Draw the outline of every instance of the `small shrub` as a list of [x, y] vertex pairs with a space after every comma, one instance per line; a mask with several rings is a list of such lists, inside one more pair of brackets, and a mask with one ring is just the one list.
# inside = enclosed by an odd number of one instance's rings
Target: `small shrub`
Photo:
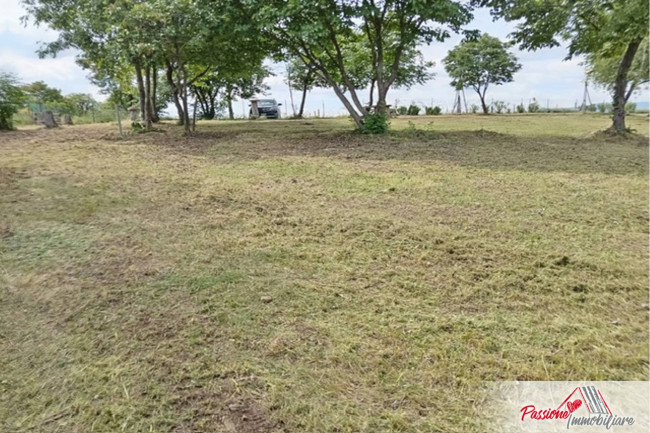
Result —
[[401, 106], [397, 108], [397, 113], [400, 115], [406, 115], [408, 111], [408, 108], [404, 106]]
[[548, 110], [551, 113], [571, 113], [577, 111], [573, 108], [552, 108]]
[[420, 107], [417, 106], [413, 104], [411, 104], [408, 108], [407, 114], [413, 116], [417, 116], [421, 110]]
[[470, 112], [473, 114], [476, 114], [479, 110], [480, 107], [479, 106], [475, 104], [471, 104], [470, 108]]
[[505, 109], [506, 109], [507, 105], [504, 101], [495, 101], [494, 104], [495, 109], [497, 114], [502, 114]]
[[525, 108], [523, 104], [522, 102], [522, 104], [518, 104], [516, 107], [517, 113], [525, 113]]
[[528, 106], [528, 112], [532, 113], [536, 113], [539, 112], [540, 108], [539, 104], [535, 101], [532, 101]]
[[145, 126], [143, 123], [136, 121], [135, 121], [131, 123], [131, 130], [134, 132], [144, 132], [145, 130]]
[[600, 113], [608, 113], [612, 111], [612, 104], [610, 103], [599, 103], [598, 105], [597, 103], [597, 108]]
[[[34, 123], [33, 116], [28, 110], [27, 108], [23, 108], [13, 115], [13, 125], [30, 125]], [[0, 112], [2, 109], [0, 106]]]
[[400, 132], [405, 135], [411, 137], [421, 137], [426, 136], [426, 131], [422, 129], [419, 129], [414, 122], [410, 121], [408, 121], [406, 128], [405, 128], [401, 131]]
[[636, 112], [637, 104], [633, 102], [628, 102], [627, 104], [626, 102], [625, 109], [626, 113], [634, 113]]
[[377, 113], [368, 114], [365, 118], [363, 132], [369, 134], [382, 134], [388, 131], [389, 124], [388, 117], [384, 115]]
[[439, 106], [436, 106], [432, 107], [425, 107], [425, 114], [428, 115], [440, 115], [442, 111], [442, 110]]

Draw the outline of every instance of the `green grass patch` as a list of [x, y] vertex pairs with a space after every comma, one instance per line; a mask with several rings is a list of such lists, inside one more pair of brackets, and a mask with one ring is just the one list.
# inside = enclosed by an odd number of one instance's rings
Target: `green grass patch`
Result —
[[0, 149], [0, 425], [1, 431], [128, 431], [353, 432], [482, 431], [483, 383], [495, 380], [648, 380], [648, 175], [647, 116], [629, 116], [642, 136], [618, 141], [593, 132], [608, 126], [606, 116], [544, 114], [499, 116], [439, 116], [391, 119], [392, 132], [379, 136], [352, 133], [348, 119], [297, 121], [199, 122], [196, 137], [184, 137], [178, 126], [162, 125], [164, 133], [131, 135], [118, 140], [115, 125], [75, 126], [53, 130], [27, 129], [4, 134]]

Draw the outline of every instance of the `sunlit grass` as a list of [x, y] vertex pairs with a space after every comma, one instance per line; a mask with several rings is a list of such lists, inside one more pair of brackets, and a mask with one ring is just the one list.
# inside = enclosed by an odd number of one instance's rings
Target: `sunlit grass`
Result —
[[[296, 121], [200, 122], [194, 138], [183, 138], [179, 128], [165, 125], [165, 132], [117, 138], [115, 125], [70, 127], [52, 131], [32, 130], [0, 134], [0, 431], [219, 431], [266, 432], [481, 431], [481, 383], [491, 380], [648, 380], [648, 148], [643, 139], [613, 140], [591, 133], [608, 125], [604, 115], [541, 115], [537, 116], [439, 116], [393, 119], [393, 131], [383, 138], [352, 133], [347, 119]], [[647, 136], [647, 117], [637, 116], [629, 123]]]

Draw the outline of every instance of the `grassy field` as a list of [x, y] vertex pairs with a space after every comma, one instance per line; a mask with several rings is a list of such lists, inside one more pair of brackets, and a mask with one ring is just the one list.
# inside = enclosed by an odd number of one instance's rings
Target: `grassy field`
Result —
[[499, 380], [648, 380], [648, 116], [631, 116], [630, 125], [646, 138], [615, 140], [593, 132], [608, 125], [607, 117], [595, 115], [511, 115], [507, 116], [444, 116], [395, 119], [392, 133], [379, 137], [354, 134], [347, 119], [199, 123], [195, 138], [183, 138], [178, 127], [164, 124], [162, 132], [118, 138], [115, 125], [20, 130], [0, 135], [0, 432], [484, 432], [484, 381]]

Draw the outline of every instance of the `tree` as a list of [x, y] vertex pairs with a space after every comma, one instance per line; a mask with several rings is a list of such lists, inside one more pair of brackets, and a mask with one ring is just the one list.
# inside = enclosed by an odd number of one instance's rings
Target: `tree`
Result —
[[[135, 73], [131, 65], [124, 63], [120, 65], [113, 64], [109, 71], [101, 71], [91, 65], [82, 65], [84, 68], [93, 70], [90, 79], [91, 83], [100, 88], [100, 92], [108, 96], [106, 103], [107, 106], [113, 106], [118, 105], [126, 110], [135, 104], [142, 102], [140, 106], [140, 114], [144, 117], [144, 101], [140, 99], [140, 93], [138, 88], [135, 84]], [[83, 59], [79, 59], [78, 63], [83, 63]]]
[[224, 84], [224, 96], [225, 104], [228, 108], [229, 118], [234, 120], [234, 113], [232, 103], [234, 98], [248, 99], [256, 94], [263, 93], [269, 88], [264, 83], [264, 79], [271, 73], [268, 69], [260, 64], [259, 66], [249, 70], [231, 71], [223, 76]]
[[52, 88], [42, 81], [38, 81], [25, 85], [21, 88], [26, 95], [28, 103], [38, 105], [41, 111], [45, 105], [58, 103], [62, 101], [63, 97], [59, 89]]
[[204, 118], [213, 118], [221, 107], [228, 107], [229, 119], [234, 119], [234, 114], [232, 102], [235, 97], [249, 98], [258, 93], [263, 93], [268, 87], [263, 83], [264, 79], [270, 75], [270, 71], [262, 64], [268, 52], [259, 39], [257, 33], [243, 35], [237, 40], [222, 44], [223, 49], [212, 54], [210, 70], [190, 85], [190, 89], [200, 106]]
[[287, 84], [292, 88], [298, 90], [302, 93], [298, 112], [295, 117], [302, 118], [303, 116], [307, 92], [315, 87], [326, 87], [327, 85], [324, 81], [319, 73], [310, 65], [298, 57], [289, 57], [287, 64]]
[[155, 38], [151, 38], [147, 19], [132, 11], [141, 3], [121, 1], [112, 2], [110, 7], [98, 7], [95, 3], [82, 0], [21, 0], [24, 6], [37, 25], [44, 23], [58, 32], [58, 38], [54, 41], [43, 45], [39, 51], [40, 56], [55, 55], [66, 48], [78, 48], [81, 52], [77, 62], [84, 67], [91, 70], [98, 80], [122, 84], [128, 70], [136, 75], [142, 114], [148, 129], [155, 119], [152, 100], [155, 93], [155, 83], [143, 80], [144, 76], [151, 77], [151, 70], [155, 68]]
[[485, 94], [490, 85], [499, 85], [513, 81], [513, 76], [521, 67], [515, 56], [507, 51], [507, 46], [498, 39], [487, 35], [483, 35], [475, 40], [466, 40], [451, 50], [443, 61], [445, 65], [445, 69], [452, 79], [451, 85], [456, 88], [463, 87], [469, 87], [475, 90], [479, 96], [484, 114], [488, 114], [488, 108], [485, 102]]
[[625, 97], [628, 92], [628, 75], [642, 42], [649, 34], [649, 5], [647, 0], [549, 0], [545, 1], [533, 0], [473, 0], [474, 5], [490, 7], [492, 15], [496, 18], [503, 18], [509, 21], [517, 21], [516, 29], [510, 36], [524, 49], [535, 50], [541, 48], [559, 46], [561, 41], [569, 41], [567, 60], [577, 55], [594, 55], [600, 58], [618, 58], [612, 93], [613, 98], [612, 131], [619, 134], [626, 132], [625, 115]]
[[[596, 84], [606, 89], [612, 93], [616, 83], [616, 77], [620, 55], [612, 57], [603, 57], [596, 54], [589, 54], [586, 61], [588, 78]], [[647, 85], [649, 81], [649, 63], [648, 42], [646, 38], [642, 43], [640, 48], [641, 52], [636, 55], [634, 60], [627, 75], [625, 101], [627, 103], [632, 94], [643, 86]]]
[[257, 65], [249, 65], [245, 67], [231, 63], [202, 76], [191, 85], [190, 90], [201, 108], [202, 118], [213, 119], [219, 110], [227, 106], [229, 118], [234, 120], [233, 99], [238, 98], [249, 98], [268, 89], [263, 80], [270, 74], [269, 70], [261, 64], [263, 59], [259, 58]]
[[323, 78], [334, 91], [348, 111], [359, 128], [363, 128], [365, 116], [369, 113], [357, 92], [358, 86], [350, 69], [350, 52], [361, 46], [370, 53], [371, 75], [377, 90], [376, 112], [387, 115], [386, 103], [387, 93], [397, 80], [404, 62], [404, 53], [422, 43], [428, 44], [435, 40], [443, 41], [450, 35], [450, 31], [457, 31], [471, 19], [471, 12], [461, 2], [452, 0], [439, 0], [432, 2], [413, 0], [340, 0], [306, 0], [298, 2], [288, 2], [284, 0], [249, 0], [250, 12], [260, 24], [262, 34], [274, 41], [277, 52], [300, 57], [321, 74]]
[[[401, 54], [401, 61], [393, 83], [390, 87], [409, 89], [416, 85], [421, 85], [434, 78], [435, 74], [430, 70], [435, 66], [435, 62], [431, 61], [425, 61], [421, 51], [413, 47], [405, 47]], [[365, 50], [370, 72], [367, 79], [370, 84], [369, 93], [369, 101], [368, 106], [374, 107], [376, 111], [382, 111], [377, 109], [378, 105], [385, 104], [386, 97], [384, 95], [384, 101], [375, 106], [374, 99], [376, 89], [380, 100], [379, 89], [374, 73], [372, 54], [372, 50]], [[391, 58], [390, 57], [384, 62], [386, 70], [382, 74], [387, 77], [391, 72], [389, 68], [392, 63]]]
[[9, 130], [13, 129], [12, 116], [26, 103], [26, 96], [20, 87], [18, 81], [14, 75], [0, 71], [0, 130]]
[[200, 107], [200, 118], [207, 120], [214, 119], [223, 106], [220, 96], [222, 89], [218, 81], [214, 81], [208, 78], [209, 79], [203, 79], [196, 83], [191, 87], [191, 91]]
[[50, 108], [55, 112], [67, 115], [71, 116], [76, 114], [76, 110], [75, 104], [73, 100], [67, 97], [62, 97], [60, 100], [52, 104], [50, 104]]
[[191, 85], [202, 76], [228, 60], [235, 60], [249, 51], [260, 52], [259, 33], [250, 30], [250, 19], [233, 0], [171, 0], [111, 1], [109, 6], [99, 6], [95, 3], [82, 0], [23, 0], [26, 9], [37, 23], [46, 23], [60, 34], [58, 39], [45, 45], [40, 52], [44, 55], [53, 54], [70, 47], [78, 48], [82, 53], [78, 60], [84, 67], [91, 69], [98, 79], [111, 84], [118, 83], [122, 94], [126, 94], [127, 80], [135, 79], [142, 113], [146, 128], [150, 129], [156, 118], [156, 105], [158, 86], [158, 71], [164, 68], [181, 123], [185, 125], [186, 134], [190, 132], [188, 102]]
[[[190, 1], [184, 0], [151, 0], [152, 5], [148, 14], [158, 21], [155, 32], [159, 52], [167, 67], [166, 78], [172, 89], [173, 99], [186, 132], [190, 132], [188, 99], [194, 84], [211, 72], [223, 77], [231, 115], [232, 116], [232, 97], [240, 92], [247, 95], [249, 83], [253, 83], [254, 91], [261, 85], [261, 80], [269, 74], [261, 65], [265, 52], [258, 33], [252, 30], [249, 17], [238, 8], [235, 2]], [[195, 86], [205, 89], [208, 83], [204, 81], [202, 86]]]
[[[344, 59], [349, 77], [349, 81], [357, 91], [368, 89], [368, 103], [363, 105], [368, 109], [377, 109], [375, 102], [375, 93], [379, 93], [376, 76], [376, 70], [373, 64], [372, 50], [365, 41], [361, 33], [343, 44]], [[436, 64], [431, 61], [425, 61], [422, 54], [416, 47], [406, 47], [401, 54], [402, 59], [394, 82], [391, 87], [408, 89], [415, 85], [423, 84], [436, 75], [430, 71]], [[388, 52], [383, 75], [387, 77], [390, 73], [391, 59]], [[333, 75], [339, 86], [345, 92], [345, 84], [336, 71]], [[325, 81], [321, 87], [328, 87]]]
[[213, 72], [205, 75], [193, 83], [190, 87], [191, 93], [195, 96], [196, 100], [200, 107], [200, 117], [207, 120], [214, 119], [217, 113], [222, 107], [221, 96], [225, 83], [218, 74]]
[[78, 116], [82, 116], [86, 115], [97, 106], [97, 102], [92, 96], [88, 94], [79, 93], [75, 93], [64, 96], [68, 100], [72, 107], [72, 114]]

